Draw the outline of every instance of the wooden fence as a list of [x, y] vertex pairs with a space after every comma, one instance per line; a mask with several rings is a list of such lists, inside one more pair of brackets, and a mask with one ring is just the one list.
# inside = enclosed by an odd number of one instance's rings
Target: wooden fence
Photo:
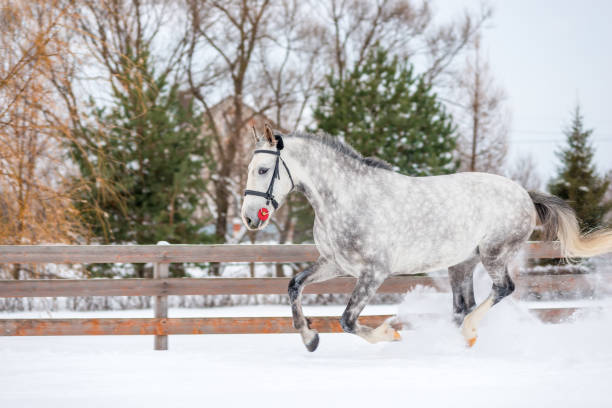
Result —
[[[154, 279], [28, 280], [0, 280], [0, 297], [121, 296], [154, 296], [154, 318], [33, 319], [0, 319], [0, 335], [11, 336], [68, 335], [155, 335], [154, 349], [167, 350], [169, 334], [282, 333], [294, 332], [290, 317], [169, 318], [167, 296], [172, 295], [269, 294], [286, 295], [289, 278], [168, 278], [169, 263], [203, 262], [310, 262], [317, 259], [318, 255], [315, 245], [153, 245], [131, 246], [0, 246], [0, 263], [36, 264], [41, 263], [71, 264], [80, 263], [113, 263], [122, 262], [154, 264]], [[517, 278], [517, 289], [536, 293], [569, 291], [591, 286], [590, 278], [584, 275], [536, 276], [525, 275]], [[377, 293], [403, 293], [419, 285], [433, 287], [440, 291], [449, 291], [448, 279], [406, 275], [391, 277], [384, 282]], [[349, 277], [341, 277], [307, 286], [304, 293], [318, 294], [331, 293], [351, 293], [356, 279]], [[530, 242], [524, 247], [528, 258], [554, 258], [560, 255], [553, 242]], [[321, 332], [342, 332], [337, 317], [312, 317], [312, 327]], [[545, 321], [556, 321], [573, 313], [573, 308], [537, 309], [532, 311]], [[360, 323], [376, 326], [390, 316], [362, 316]], [[606, 283], [612, 285], [612, 277], [605, 276]]]

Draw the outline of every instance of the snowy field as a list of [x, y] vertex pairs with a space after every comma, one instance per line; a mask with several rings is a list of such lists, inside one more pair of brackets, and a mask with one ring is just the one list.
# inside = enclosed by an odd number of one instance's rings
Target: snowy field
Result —
[[[423, 407], [612, 407], [612, 309], [584, 315], [564, 324], [546, 325], [533, 319], [522, 305], [510, 300], [495, 307], [484, 321], [475, 348], [468, 349], [449, 319], [450, 296], [420, 288], [408, 294], [401, 306], [370, 306], [365, 314], [409, 314], [421, 312], [446, 313], [439, 319], [411, 318], [415, 329], [403, 331], [401, 342], [371, 345], [359, 338], [346, 334], [322, 334], [319, 349], [313, 353], [306, 352], [298, 335], [198, 335], [170, 336], [170, 351], [152, 351], [152, 336], [14, 337], [0, 337], [0, 407], [195, 407], [330, 407], [410, 406]], [[242, 306], [227, 308], [197, 309], [170, 309], [170, 317], [203, 316], [258, 316], [289, 315], [289, 306]], [[151, 310], [113, 312], [53, 312], [51, 317], [151, 317]], [[308, 315], [339, 315], [343, 308], [339, 306], [304, 307]], [[50, 317], [45, 312], [1, 313], [1, 318]]]

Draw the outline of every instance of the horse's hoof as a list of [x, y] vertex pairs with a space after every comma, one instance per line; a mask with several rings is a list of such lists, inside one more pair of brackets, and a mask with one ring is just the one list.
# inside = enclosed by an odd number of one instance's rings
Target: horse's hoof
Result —
[[367, 341], [373, 344], [380, 342], [389, 341], [397, 341], [401, 340], [401, 336], [399, 332], [392, 327], [388, 321], [384, 321], [381, 325], [374, 329], [372, 329], [368, 332], [359, 336], [363, 337]]
[[317, 349], [319, 342], [319, 336], [317, 332], [314, 332], [314, 337], [308, 342], [306, 342], [304, 343], [306, 348], [309, 352], [313, 352]]
[[472, 337], [474, 338], [466, 339], [467, 345], [467, 346], [471, 348], [476, 343], [477, 337]]
[[394, 331], [393, 336], [393, 341], [399, 341], [401, 340], [401, 336], [399, 332], [398, 331]]

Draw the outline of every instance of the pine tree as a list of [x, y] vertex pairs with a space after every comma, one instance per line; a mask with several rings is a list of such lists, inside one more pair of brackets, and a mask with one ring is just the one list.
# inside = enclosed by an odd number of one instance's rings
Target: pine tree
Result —
[[456, 171], [457, 165], [452, 153], [456, 144], [455, 126], [430, 86], [422, 76], [416, 75], [411, 64], [396, 57], [389, 61], [387, 51], [378, 49], [370, 54], [364, 63], [356, 67], [341, 80], [328, 76], [328, 88], [319, 97], [314, 116], [318, 123], [318, 128], [332, 135], [341, 137], [365, 156], [374, 156], [384, 159], [401, 172], [408, 175], [430, 175], [450, 173]]
[[585, 231], [600, 227], [606, 214], [612, 207], [612, 203], [604, 201], [607, 188], [610, 182], [607, 178], [597, 175], [593, 161], [593, 148], [590, 141], [593, 130], [585, 130], [579, 105], [577, 105], [574, 112], [571, 127], [564, 132], [567, 138], [567, 146], [556, 153], [561, 162], [557, 177], [550, 182], [548, 188], [550, 193], [566, 200], [574, 209], [581, 222], [581, 227]]
[[[96, 122], [80, 130], [80, 144], [72, 146], [72, 154], [86, 183], [82, 191], [81, 203], [84, 209], [88, 209], [86, 220], [97, 240], [102, 243], [154, 244], [159, 241], [174, 243], [201, 243], [209, 241], [209, 237], [201, 232], [205, 220], [195, 218], [205, 186], [201, 173], [204, 161], [204, 140], [200, 137], [201, 119], [191, 104], [180, 100], [177, 85], [170, 85], [167, 73], [156, 75], [146, 51], [135, 56], [129, 49], [122, 65], [124, 71], [117, 74], [118, 86], [113, 86], [111, 105], [106, 107], [94, 107], [93, 114]], [[142, 268], [137, 267], [137, 275], [143, 275]]]

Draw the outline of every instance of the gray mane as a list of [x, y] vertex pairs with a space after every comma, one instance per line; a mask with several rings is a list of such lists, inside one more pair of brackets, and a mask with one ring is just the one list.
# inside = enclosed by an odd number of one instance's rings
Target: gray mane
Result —
[[374, 157], [364, 157], [351, 146], [345, 142], [341, 141], [338, 137], [334, 137], [324, 133], [313, 134], [301, 132], [295, 132], [289, 135], [289, 136], [318, 142], [328, 147], [337, 152], [356, 160], [369, 167], [378, 168], [386, 170], [393, 171], [392, 166], [384, 160]]

